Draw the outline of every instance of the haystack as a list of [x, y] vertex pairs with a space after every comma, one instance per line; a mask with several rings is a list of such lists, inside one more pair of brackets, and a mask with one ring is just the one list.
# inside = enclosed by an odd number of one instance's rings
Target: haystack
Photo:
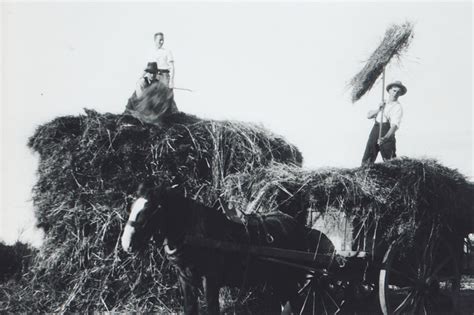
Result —
[[448, 230], [463, 236], [474, 231], [474, 184], [455, 170], [443, 166], [434, 160], [401, 158], [368, 167], [349, 169], [325, 169], [309, 171], [298, 167], [276, 163], [269, 166], [229, 176], [226, 181], [226, 197], [233, 208], [243, 209], [242, 217], [249, 213], [263, 213], [277, 210], [282, 211], [296, 218], [302, 223], [311, 227], [319, 214], [326, 213], [338, 214], [343, 213], [359, 222], [368, 222], [377, 228], [377, 237], [390, 242], [402, 237], [406, 240], [412, 239], [420, 229], [435, 227], [437, 231]]
[[19, 284], [0, 287], [0, 309], [15, 312], [111, 311], [174, 312], [180, 310], [179, 294], [175, 274], [160, 254], [159, 247], [151, 244], [139, 260], [124, 253], [119, 246], [121, 230], [127, 219], [126, 207], [140, 182], [146, 180], [175, 186], [185, 194], [208, 205], [214, 204], [220, 196], [224, 178], [235, 172], [249, 172], [253, 169], [267, 165], [272, 161], [301, 165], [302, 159], [300, 152], [282, 138], [259, 126], [238, 122], [205, 120], [181, 113], [168, 116], [160, 126], [145, 124], [129, 115], [102, 114], [86, 109], [86, 115], [61, 117], [39, 127], [29, 141], [29, 146], [39, 154], [38, 181], [34, 187], [33, 198], [38, 223], [46, 232], [45, 242], [29, 272]]
[[126, 208], [138, 184], [144, 180], [175, 186], [184, 194], [205, 204], [212, 205], [221, 200], [239, 210], [253, 212], [284, 211], [311, 227], [314, 213], [344, 212], [361, 218], [375, 218], [382, 238], [393, 240], [407, 231], [415, 231], [425, 219], [433, 219], [442, 228], [450, 228], [462, 234], [473, 229], [473, 185], [456, 171], [445, 167], [432, 160], [399, 159], [365, 168], [308, 171], [301, 168], [302, 157], [297, 149], [280, 137], [259, 126], [237, 122], [204, 120], [181, 113], [171, 115], [161, 122], [161, 126], [145, 124], [129, 115], [100, 114], [86, 109], [86, 115], [61, 117], [39, 127], [30, 139], [29, 146], [39, 154], [38, 180], [34, 188], [33, 197], [38, 224], [46, 231], [45, 241], [27, 273], [17, 282], [0, 285], [0, 310], [14, 312], [86, 312], [93, 311], [174, 313], [181, 310], [181, 302], [175, 273], [160, 253], [160, 248], [151, 242], [138, 259], [123, 252], [120, 247], [121, 230], [127, 218]]

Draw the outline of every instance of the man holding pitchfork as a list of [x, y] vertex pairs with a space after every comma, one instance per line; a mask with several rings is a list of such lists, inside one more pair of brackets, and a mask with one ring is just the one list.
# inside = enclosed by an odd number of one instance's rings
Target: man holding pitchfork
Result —
[[[388, 101], [384, 101], [380, 104], [379, 108], [368, 112], [367, 119], [375, 119], [375, 123], [371, 131], [362, 160], [362, 165], [369, 165], [374, 163], [377, 157], [379, 150], [384, 161], [389, 160], [396, 157], [396, 147], [395, 132], [399, 129], [403, 114], [403, 110], [401, 105], [398, 101], [398, 98], [407, 93], [407, 88], [399, 81], [395, 81], [387, 86], [388, 97]], [[380, 127], [382, 137], [379, 138]]]

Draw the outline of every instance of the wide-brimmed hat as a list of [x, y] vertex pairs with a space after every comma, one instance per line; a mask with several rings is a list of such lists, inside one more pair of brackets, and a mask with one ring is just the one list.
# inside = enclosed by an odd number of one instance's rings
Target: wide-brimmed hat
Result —
[[407, 93], [407, 89], [400, 81], [396, 81], [394, 82], [393, 82], [388, 85], [387, 84], [386, 90], [389, 91], [390, 89], [391, 88], [395, 86], [399, 87], [401, 90], [399, 95], [401, 96]]
[[143, 70], [146, 72], [152, 73], [154, 74], [158, 73], [158, 69], [157, 64], [156, 62], [149, 62], [146, 69]]

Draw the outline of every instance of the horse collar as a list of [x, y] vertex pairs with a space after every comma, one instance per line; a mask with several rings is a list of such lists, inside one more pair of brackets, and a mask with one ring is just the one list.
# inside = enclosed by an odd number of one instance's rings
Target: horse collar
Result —
[[178, 254], [181, 250], [183, 246], [183, 244], [173, 246], [172, 244], [171, 247], [168, 241], [168, 238], [165, 238], [164, 243], [163, 241], [165, 252], [168, 257], [172, 257]]

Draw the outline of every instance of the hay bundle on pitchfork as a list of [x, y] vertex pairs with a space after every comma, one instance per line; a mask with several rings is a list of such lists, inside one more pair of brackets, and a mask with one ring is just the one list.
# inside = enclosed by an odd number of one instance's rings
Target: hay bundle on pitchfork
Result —
[[[372, 54], [363, 68], [354, 76], [350, 82], [350, 86], [353, 86], [352, 95], [352, 101], [353, 103], [360, 99], [365, 93], [371, 89], [375, 82], [382, 73], [382, 101], [384, 101], [385, 85], [385, 69], [393, 57], [400, 58], [403, 51], [407, 49], [413, 37], [413, 24], [409, 22], [406, 22], [401, 25], [392, 25], [386, 30], [385, 37], [377, 48]], [[381, 137], [381, 127], [379, 133], [379, 140]], [[383, 118], [383, 108], [382, 110], [382, 120]]]

